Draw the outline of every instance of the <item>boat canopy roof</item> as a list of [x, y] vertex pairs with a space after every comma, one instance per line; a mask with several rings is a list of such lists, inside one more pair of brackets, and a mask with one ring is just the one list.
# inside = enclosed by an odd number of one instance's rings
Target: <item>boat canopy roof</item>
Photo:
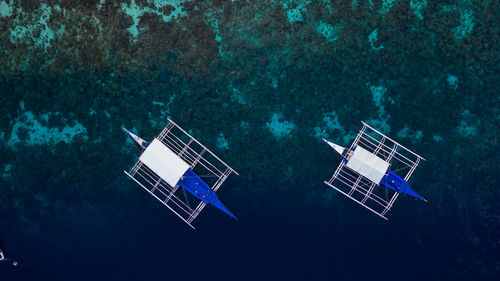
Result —
[[172, 187], [176, 186], [180, 179], [188, 169], [190, 166], [160, 141], [155, 138], [149, 145], [139, 158], [139, 160], [170, 185]]
[[368, 179], [376, 184], [379, 184], [386, 172], [389, 167], [389, 163], [374, 154], [363, 148], [358, 145], [355, 149], [353, 154], [347, 163], [347, 167], [357, 172]]

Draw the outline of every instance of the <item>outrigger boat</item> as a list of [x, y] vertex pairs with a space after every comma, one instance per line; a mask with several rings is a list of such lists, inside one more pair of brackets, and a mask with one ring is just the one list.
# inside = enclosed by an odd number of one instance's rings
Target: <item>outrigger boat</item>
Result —
[[418, 165], [423, 158], [375, 129], [362, 121], [363, 126], [349, 149], [343, 147], [323, 138], [323, 140], [339, 154], [343, 157], [341, 162], [329, 180], [324, 183], [381, 217], [387, 220], [386, 213], [391, 210], [394, 203], [400, 194], [405, 194], [427, 202], [427, 200], [411, 189], [408, 181]]
[[239, 174], [231, 168], [207, 148], [171, 120], [169, 122], [159, 135], [150, 142], [144, 140], [125, 128], [122, 129], [142, 148], [142, 153], [134, 166], [128, 171], [123, 171], [127, 175], [190, 226], [194, 229], [192, 223], [204, 208], [208, 204], [216, 207], [231, 217], [237, 220], [233, 213], [223, 204], [216, 192], [231, 173]]
[[0, 247], [0, 262], [8, 262], [6, 261], [12, 262], [12, 265], [17, 267], [18, 263], [17, 261], [6, 257], [4, 252]]

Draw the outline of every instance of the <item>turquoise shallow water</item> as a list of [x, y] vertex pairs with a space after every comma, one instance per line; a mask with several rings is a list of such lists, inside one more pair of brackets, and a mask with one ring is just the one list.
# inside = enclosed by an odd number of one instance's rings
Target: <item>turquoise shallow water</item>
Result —
[[[499, 274], [498, 244], [500, 227], [498, 201], [499, 58], [500, 8], [496, 1], [194, 1], [106, 0], [84, 1], [0, 1], [0, 31], [2, 50], [0, 57], [0, 239], [8, 254], [21, 261], [17, 268], [0, 263], [1, 280], [141, 280], [157, 278], [172, 279], [275, 280], [419, 279], [494, 280]], [[172, 118], [239, 172], [241, 176], [231, 177], [219, 191], [222, 200], [240, 219], [236, 223], [217, 210], [207, 209], [195, 223], [197, 230], [193, 232], [122, 173], [133, 164], [138, 154], [120, 128], [124, 126], [151, 140], [167, 123], [166, 118]], [[320, 140], [323, 136], [346, 146], [352, 141], [363, 120], [427, 158], [411, 179], [412, 188], [429, 200], [429, 204], [403, 197], [397, 201], [386, 223], [321, 183], [334, 171], [340, 159]]]

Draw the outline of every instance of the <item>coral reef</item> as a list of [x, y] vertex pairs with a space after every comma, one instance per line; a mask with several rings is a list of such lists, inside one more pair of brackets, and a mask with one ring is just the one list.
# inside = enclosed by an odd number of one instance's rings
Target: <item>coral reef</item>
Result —
[[[443, 243], [448, 249], [458, 245], [474, 255], [457, 252], [440, 276], [493, 276], [499, 273], [498, 258], [491, 260], [491, 254], [498, 250], [499, 211], [493, 198], [498, 198], [498, 131], [500, 119], [500, 62], [500, 10], [496, 1], [428, 1], [424, 0], [316, 1], [303, 0], [261, 1], [226, 0], [198, 1], [151, 0], [29, 1], [0, 0], [0, 30], [2, 55], [0, 59], [0, 132], [1, 176], [0, 212], [30, 229], [27, 235], [44, 235], [37, 223], [71, 206], [73, 216], [79, 207], [89, 212], [109, 198], [134, 198], [132, 188], [116, 190], [116, 186], [126, 185], [121, 170], [130, 164], [136, 153], [128, 147], [119, 127], [126, 124], [146, 138], [152, 138], [163, 126], [165, 118], [171, 117], [232, 165], [243, 176], [226, 192], [236, 200], [259, 194], [279, 195], [275, 207], [285, 210], [297, 200], [306, 198], [327, 208], [343, 208], [343, 203], [332, 199], [322, 184], [338, 161], [321, 143], [320, 136], [348, 144], [364, 120], [408, 145], [429, 159], [413, 178], [420, 192], [430, 196], [431, 206], [395, 207], [400, 215], [428, 217], [421, 239], [427, 240], [443, 220], [453, 221], [442, 228], [444, 234], [428, 245], [422, 243], [421, 261], [430, 256], [445, 259], [449, 254], [432, 247]], [[253, 205], [243, 200], [241, 209], [249, 209]], [[255, 188], [245, 188], [257, 180]]]

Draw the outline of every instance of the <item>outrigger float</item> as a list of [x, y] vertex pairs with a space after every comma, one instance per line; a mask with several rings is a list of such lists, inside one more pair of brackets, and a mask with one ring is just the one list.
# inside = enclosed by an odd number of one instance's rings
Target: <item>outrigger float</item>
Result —
[[216, 207], [231, 217], [237, 220], [233, 213], [223, 204], [216, 192], [227, 178], [233, 173], [239, 175], [236, 171], [231, 168], [213, 153], [174, 122], [168, 118], [169, 123], [153, 141], [148, 142], [126, 129], [122, 128], [142, 148], [142, 153], [134, 166], [128, 171], [123, 171], [127, 175], [180, 218], [193, 229], [193, 222], [201, 212], [207, 204]]
[[329, 180], [324, 183], [381, 217], [387, 220], [386, 215], [400, 194], [405, 194], [427, 202], [428, 201], [411, 189], [408, 181], [412, 174], [423, 158], [375, 129], [362, 121], [363, 126], [349, 149], [343, 147], [325, 139], [322, 139], [339, 154], [343, 157], [341, 162]]

